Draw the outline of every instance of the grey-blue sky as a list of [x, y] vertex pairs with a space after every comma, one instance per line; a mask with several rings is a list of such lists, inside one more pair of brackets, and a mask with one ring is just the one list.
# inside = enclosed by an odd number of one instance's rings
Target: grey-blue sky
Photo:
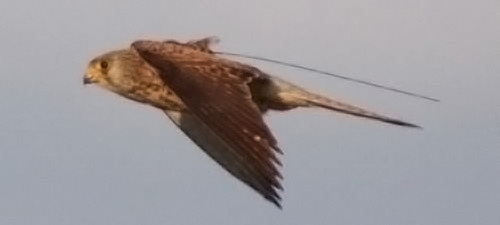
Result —
[[[500, 2], [492, 1], [347, 1], [245, 1], [181, 1], [164, 3], [124, 1], [90, 2], [63, 2], [1, 1], [0, 6], [0, 103], [0, 224], [357, 224], [498, 224], [500, 205], [500, 151], [500, 87]], [[408, 130], [321, 111], [299, 110], [288, 113], [270, 113], [267, 120], [284, 150], [284, 211], [279, 211], [223, 171], [186, 138], [157, 110], [128, 101], [95, 87], [82, 87], [81, 79], [88, 60], [104, 51], [128, 46], [131, 41], [140, 38], [176, 38], [184, 40], [202, 37], [217, 34], [222, 40], [218, 48], [228, 51], [250, 53], [293, 62], [431, 95], [441, 99], [442, 103], [430, 103], [280, 66], [248, 61], [271, 73], [315, 89], [329, 96], [341, 96], [376, 110], [420, 124], [425, 130]]]

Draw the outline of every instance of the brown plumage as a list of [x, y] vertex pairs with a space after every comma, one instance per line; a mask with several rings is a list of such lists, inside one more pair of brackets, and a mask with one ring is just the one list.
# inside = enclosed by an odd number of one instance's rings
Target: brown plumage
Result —
[[164, 111], [173, 122], [204, 151], [231, 174], [248, 185], [268, 200], [280, 207], [280, 197], [277, 190], [282, 188], [280, 183], [281, 175], [276, 166], [281, 164], [275, 153], [281, 153], [276, 140], [263, 120], [262, 114], [268, 110], [287, 110], [299, 107], [318, 107], [398, 125], [412, 127], [418, 126], [402, 121], [379, 115], [363, 109], [309, 92], [293, 84], [267, 74], [252, 66], [218, 57], [208, 48], [213, 39], [208, 38], [184, 43], [171, 40], [161, 42], [153, 41], [135, 41], [129, 49], [110, 52], [93, 59], [90, 63], [84, 78], [84, 84], [94, 83], [129, 99], [151, 105]]

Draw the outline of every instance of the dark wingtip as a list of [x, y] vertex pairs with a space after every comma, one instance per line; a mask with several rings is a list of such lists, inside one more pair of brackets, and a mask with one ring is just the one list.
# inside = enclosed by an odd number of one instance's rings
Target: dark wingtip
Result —
[[268, 185], [264, 190], [260, 190], [258, 191], [261, 195], [263, 197], [269, 202], [276, 206], [277, 208], [282, 209], [282, 207], [281, 203], [282, 199], [279, 193], [281, 191], [283, 191], [283, 188], [279, 182], [280, 181], [274, 180], [269, 187]]
[[282, 210], [281, 199], [279, 195], [272, 195], [270, 196], [265, 196], [265, 199], [272, 203], [273, 204], [279, 209]]

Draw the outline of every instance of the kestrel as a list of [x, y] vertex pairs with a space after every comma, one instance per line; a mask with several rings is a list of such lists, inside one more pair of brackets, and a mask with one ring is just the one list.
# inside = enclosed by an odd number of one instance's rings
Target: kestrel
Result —
[[277, 153], [281, 153], [277, 141], [263, 120], [263, 114], [269, 110], [288, 110], [298, 107], [317, 107], [406, 127], [418, 127], [417, 125], [377, 114], [355, 106], [310, 92], [293, 84], [268, 74], [252, 66], [220, 57], [210, 49], [211, 37], [183, 43], [172, 40], [164, 41], [151, 41], [143, 40], [133, 42], [130, 48], [108, 52], [91, 60], [83, 80], [84, 84], [95, 84], [129, 99], [150, 105], [164, 111], [169, 118], [196, 144], [207, 154], [232, 175], [252, 188], [266, 199], [281, 208], [279, 190], [283, 190], [280, 182], [282, 178], [278, 168], [280, 161], [277, 157]]

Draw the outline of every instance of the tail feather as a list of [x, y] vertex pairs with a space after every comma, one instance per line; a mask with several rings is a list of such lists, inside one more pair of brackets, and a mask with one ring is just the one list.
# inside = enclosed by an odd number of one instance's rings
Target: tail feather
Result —
[[343, 113], [365, 118], [372, 119], [396, 125], [409, 127], [420, 128], [420, 126], [407, 122], [401, 120], [383, 116], [367, 110], [338, 101], [329, 99], [307, 99], [303, 99], [308, 102], [310, 105], [327, 109], [337, 111]]
[[269, 87], [273, 90], [267, 93], [273, 93], [275, 100], [280, 102], [283, 104], [295, 107], [318, 107], [327, 109], [350, 115], [371, 119], [391, 124], [408, 127], [421, 128], [420, 126], [407, 122], [378, 114], [370, 111], [341, 101], [335, 100], [316, 94], [307, 91], [293, 84], [275, 77], [271, 77], [272, 85]]

